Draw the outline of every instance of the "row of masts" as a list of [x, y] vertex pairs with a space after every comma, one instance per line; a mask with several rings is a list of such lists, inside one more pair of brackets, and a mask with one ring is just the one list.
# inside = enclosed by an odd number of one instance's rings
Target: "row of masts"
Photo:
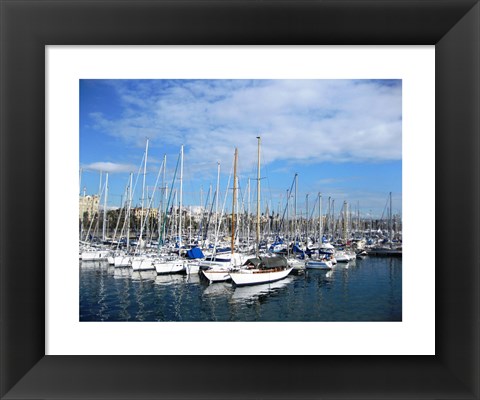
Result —
[[[98, 228], [105, 233], [119, 232], [126, 220], [126, 227], [124, 231], [141, 232], [140, 236], [148, 241], [159, 237], [166, 238], [168, 232], [168, 236], [180, 237], [180, 222], [182, 226], [182, 237], [190, 242], [195, 241], [203, 243], [217, 233], [221, 237], [230, 236], [233, 230], [237, 238], [243, 238], [248, 244], [258, 240], [256, 233], [252, 238], [252, 233], [257, 231], [257, 225], [260, 225], [260, 240], [276, 235], [284, 237], [295, 238], [299, 241], [312, 237], [316, 239], [323, 237], [333, 240], [341, 239], [345, 241], [353, 237], [368, 237], [374, 235], [378, 232], [392, 232], [392, 237], [401, 230], [401, 223], [397, 215], [393, 217], [392, 222], [384, 219], [358, 218], [358, 214], [350, 211], [346, 203], [338, 213], [333, 213], [333, 207], [326, 213], [321, 211], [322, 207], [317, 205], [322, 201], [318, 200], [314, 210], [308, 212], [305, 210], [297, 211], [296, 219], [282, 219], [282, 214], [269, 212], [268, 204], [264, 204], [264, 210], [259, 213], [260, 219], [254, 214], [249, 213], [246, 205], [239, 201], [238, 194], [238, 182], [235, 189], [235, 213], [222, 216], [214, 212], [215, 201], [208, 202], [199, 213], [194, 213], [191, 206], [182, 207], [182, 213], [179, 212], [179, 193], [178, 189], [173, 189], [170, 203], [176, 204], [170, 207], [163, 225], [165, 215], [156, 213], [158, 218], [144, 212], [143, 220], [140, 225], [140, 213], [135, 219], [132, 211], [127, 208], [122, 210], [120, 221], [118, 222], [119, 210], [109, 210], [107, 219], [105, 213], [102, 221], [94, 228], [90, 228], [90, 232], [98, 232]], [[217, 226], [220, 218], [223, 222], [219, 230]]]
[[[357, 207], [357, 218], [354, 218], [345, 200], [338, 219], [335, 215], [335, 200], [329, 197], [327, 212], [323, 215], [322, 206], [322, 194], [319, 192], [311, 213], [309, 213], [308, 202], [309, 194], [306, 195], [306, 209], [304, 214], [297, 209], [298, 173], [294, 177], [295, 194], [293, 198], [293, 210], [292, 209], [292, 187], [287, 192], [287, 200], [282, 219], [279, 212], [271, 215], [267, 204], [265, 212], [261, 215], [260, 180], [260, 154], [261, 138], [257, 137], [258, 142], [257, 167], [257, 196], [255, 239], [257, 257], [262, 235], [273, 235], [290, 237], [296, 239], [314, 237], [320, 241], [324, 235], [331, 239], [342, 238], [346, 243], [352, 234], [358, 234], [367, 232], [367, 219], [360, 219], [359, 207]], [[181, 248], [185, 232], [182, 219], [189, 215], [190, 242], [191, 242], [192, 218], [191, 207], [189, 214], [183, 206], [183, 153], [184, 149], [182, 144], [170, 192], [165, 182], [166, 160], [165, 156], [154, 187], [154, 192], [149, 199], [148, 207], [145, 206], [146, 173], [149, 141], [147, 140], [143, 161], [143, 178], [140, 219], [140, 242], [147, 238], [153, 239], [153, 230], [148, 228], [149, 215], [160, 175], [163, 170], [162, 195], [158, 210], [157, 233], [159, 243], [164, 241], [167, 235], [167, 220], [171, 225], [176, 225], [177, 242]], [[238, 206], [238, 180], [237, 173], [238, 151], [236, 147], [234, 157], [233, 186], [231, 224], [225, 216], [224, 235], [230, 224], [230, 245], [232, 253], [235, 248], [235, 237], [241, 233], [249, 245], [253, 217], [250, 211], [250, 177], [247, 188], [248, 200], [246, 213], [244, 201], [242, 200], [243, 213]], [[133, 194], [133, 173], [130, 173], [125, 196], [127, 200], [120, 211], [114, 233], [115, 237], [119, 231], [119, 223], [124, 209], [125, 215], [120, 235], [126, 237], [126, 245], [128, 249], [130, 243], [132, 198]], [[210, 211], [207, 215], [209, 222], [213, 214], [215, 237], [220, 234], [219, 196], [220, 190], [220, 163], [217, 163], [217, 184], [215, 194], [215, 212], [213, 213], [213, 198], [210, 207]], [[102, 240], [106, 240], [108, 235], [107, 222], [108, 173], [106, 173], [105, 183], [99, 191], [104, 200], [103, 207]], [[389, 216], [387, 230], [391, 241], [396, 231], [401, 231], [398, 222], [394, 222], [392, 211], [392, 201], [390, 192], [388, 212]], [[179, 164], [180, 170], [178, 197], [178, 209], [169, 211], [172, 194], [176, 197], [177, 193], [174, 184]], [[92, 231], [93, 218], [83, 239], [87, 239]], [[370, 232], [374, 231], [373, 219], [370, 218]], [[316, 219], [312, 216], [316, 207], [318, 213]], [[200, 223], [204, 222], [205, 216], [203, 211]], [[202, 233], [203, 238], [208, 237], [208, 232]], [[378, 221], [376, 221], [375, 230], [379, 229]], [[292, 210], [294, 216], [289, 216]], [[243, 230], [237, 229], [241, 226]]]

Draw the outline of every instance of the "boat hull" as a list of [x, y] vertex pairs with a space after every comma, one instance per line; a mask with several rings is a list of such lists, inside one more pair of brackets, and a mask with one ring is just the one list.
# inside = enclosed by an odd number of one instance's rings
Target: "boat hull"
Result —
[[117, 267], [130, 267], [131, 265], [132, 257], [130, 256], [115, 256], [114, 261], [114, 266]]
[[260, 270], [244, 270], [236, 272], [232, 272], [229, 274], [235, 285], [240, 286], [252, 285], [264, 283], [273, 282], [284, 278], [289, 275], [294, 268], [290, 267], [279, 271], [269, 272], [264, 272]]
[[310, 260], [305, 264], [305, 268], [310, 269], [330, 270], [332, 269], [333, 265], [331, 261], [320, 261]]
[[226, 269], [219, 270], [212, 269], [210, 270], [204, 270], [202, 271], [204, 275], [209, 281], [210, 283], [217, 282], [221, 282], [226, 281], [230, 279], [230, 271]]
[[305, 261], [297, 259], [289, 259], [287, 262], [290, 267], [293, 267], [294, 270], [299, 271], [304, 270], [305, 268]]
[[133, 271], [140, 271], [155, 270], [153, 263], [151, 258], [133, 258], [131, 264]]
[[94, 261], [107, 260], [110, 253], [109, 251], [105, 251], [99, 250], [101, 251], [92, 251], [82, 252], [81, 256], [81, 260], [84, 261]]
[[159, 274], [171, 274], [183, 272], [185, 268], [183, 260], [177, 260], [179, 261], [174, 261], [154, 262], [153, 265], [158, 275]]
[[189, 262], [185, 264], [185, 271], [187, 274], [188, 275], [198, 274], [200, 270], [200, 265], [196, 262]]

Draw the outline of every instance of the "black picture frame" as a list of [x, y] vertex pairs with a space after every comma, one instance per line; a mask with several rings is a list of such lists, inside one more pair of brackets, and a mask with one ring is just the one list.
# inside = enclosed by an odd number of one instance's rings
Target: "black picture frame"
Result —
[[[0, 235], [1, 289], [0, 396], [4, 399], [84, 399], [164, 398], [169, 399], [270, 399], [356, 398], [479, 399], [479, 370], [479, 244], [480, 64], [480, 6], [478, 0], [283, 1], [97, 1], [24, 1], [0, 0], [1, 38]], [[288, 356], [209, 356], [45, 356], [45, 162], [45, 45], [101, 45], [263, 45], [435, 45], [436, 57], [436, 178], [436, 204], [421, 204], [436, 209], [436, 227], [424, 226], [426, 236], [435, 234], [436, 332], [436, 356]]]

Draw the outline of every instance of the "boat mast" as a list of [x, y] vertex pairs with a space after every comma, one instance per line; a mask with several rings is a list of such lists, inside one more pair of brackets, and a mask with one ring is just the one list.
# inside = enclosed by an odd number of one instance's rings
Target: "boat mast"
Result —
[[258, 259], [259, 255], [259, 249], [260, 243], [259, 239], [260, 235], [260, 148], [261, 140], [260, 136], [256, 138], [258, 139], [257, 169], [257, 219], [256, 240], [257, 244], [256, 249], [256, 256]]
[[332, 234], [332, 241], [334, 241], [337, 235], [336, 229], [335, 212], [335, 199], [332, 199], [331, 216]]
[[[146, 174], [147, 157], [148, 153], [148, 148], [149, 140], [147, 137], [146, 141], [146, 145], [144, 161], [143, 180], [142, 194], [141, 205], [141, 219], [140, 224], [141, 228], [143, 226], [144, 210], [145, 188]], [[139, 239], [139, 243], [141, 244], [142, 240], [143, 233], [142, 232]]]
[[287, 189], [286, 194], [286, 222], [287, 220], [286, 227], [286, 235], [290, 240], [290, 227], [291, 229], [290, 218], [289, 213], [290, 205], [289, 201], [290, 195], [289, 189]]
[[179, 234], [179, 248], [183, 247], [182, 246], [182, 207], [183, 177], [183, 161], [184, 147], [182, 144], [181, 149], [181, 154], [180, 175], [180, 180], [179, 201], [179, 226], [178, 230]]
[[328, 207], [326, 217], [326, 231], [328, 232], [327, 235], [327, 242], [330, 235], [331, 237], [330, 224], [330, 218], [331, 202], [331, 198], [329, 195], [328, 200]]
[[161, 235], [161, 216], [163, 212], [165, 185], [166, 155], [164, 155], [163, 165], [164, 171], [163, 169], [161, 188], [157, 218], [158, 239], [160, 239]]
[[236, 189], [237, 180], [236, 182], [237, 174], [237, 166], [238, 150], [239, 149], [235, 148], [234, 163], [234, 174], [233, 185], [232, 206], [232, 218], [231, 231], [232, 229], [231, 236], [231, 254], [234, 254], [235, 242], [235, 217], [236, 195]]
[[107, 213], [107, 206], [108, 186], [108, 171], [106, 174], [105, 186], [104, 201], [103, 223], [102, 230], [102, 236], [104, 242], [106, 238], [106, 233]]
[[360, 217], [359, 205], [359, 201], [357, 201], [357, 236], [359, 237], [361, 236]]
[[219, 222], [218, 209], [219, 188], [220, 176], [220, 162], [217, 161], [217, 182], [216, 187], [215, 206], [215, 234], [217, 231]]
[[392, 233], [393, 229], [392, 218], [392, 192], [390, 192], [389, 195], [390, 204], [389, 207], [389, 234], [390, 246], [392, 246]]
[[191, 245], [192, 241], [192, 210], [190, 205], [189, 207], [189, 242]]
[[318, 235], [319, 241], [319, 247], [321, 246], [322, 242], [322, 219], [321, 215], [322, 201], [322, 196], [320, 192], [318, 194], [319, 209], [318, 207], [319, 228], [319, 237]]
[[297, 242], [297, 204], [298, 184], [298, 175], [296, 172], [295, 177], [295, 188], [294, 207], [294, 237], [295, 245]]
[[[210, 222], [210, 220], [213, 208], [213, 202], [214, 200], [213, 195], [213, 191], [212, 184], [210, 184], [209, 187], [208, 199], [210, 199], [210, 196], [212, 196], [211, 204], [209, 204], [210, 207], [208, 212], [206, 214], [207, 219], [206, 220], [205, 232], [203, 235], [203, 239], [204, 241], [207, 240], [208, 236], [208, 230]], [[208, 204], [208, 202], [205, 203]]]
[[129, 189], [129, 193], [127, 214], [127, 235], [126, 242], [127, 252], [129, 248], [130, 224], [130, 217], [132, 198], [132, 190], [133, 178], [133, 174], [131, 171], [130, 176]]
[[162, 184], [162, 188], [163, 192], [161, 196], [158, 215], [158, 231], [159, 247], [160, 245], [160, 239], [165, 237], [165, 227], [164, 220], [166, 217], [166, 210], [164, 214], [164, 205], [166, 206], [167, 201], [167, 197], [166, 174], [166, 154], [164, 154], [163, 165], [164, 171], [163, 169]]
[[248, 195], [247, 212], [247, 247], [250, 248], [249, 244], [250, 234], [250, 178], [248, 178], [248, 182], [247, 191]]
[[[100, 215], [99, 211], [95, 213], [91, 223], [90, 226], [89, 231], [96, 216], [96, 218], [94, 230], [94, 236], [98, 236], [99, 223], [100, 219]], [[103, 171], [100, 171], [99, 187], [98, 194], [98, 201], [100, 204], [100, 200], [103, 192], [102, 187], [102, 177]]]
[[241, 222], [240, 213], [239, 215], [240, 207], [239, 195], [239, 191], [238, 186], [239, 188], [238, 179], [238, 175], [236, 178], [236, 212], [237, 230], [236, 228], [237, 233], [236, 240], [235, 239], [236, 244], [239, 244], [240, 236]]
[[176, 211], [178, 208], [178, 202], [177, 193], [178, 193], [177, 189], [173, 189], [172, 211], [172, 219], [170, 229], [174, 238], [175, 237], [175, 233], [177, 230], [177, 222]]
[[309, 212], [308, 201], [309, 195], [307, 192], [306, 197], [306, 215], [305, 219], [306, 225], [306, 235], [305, 240], [308, 245], [308, 234], [309, 216]]

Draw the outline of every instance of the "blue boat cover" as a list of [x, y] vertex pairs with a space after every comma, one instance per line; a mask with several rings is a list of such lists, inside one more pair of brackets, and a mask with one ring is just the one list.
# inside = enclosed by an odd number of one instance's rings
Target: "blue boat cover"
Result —
[[301, 249], [295, 244], [293, 247], [293, 252], [296, 253], [303, 253], [303, 250]]
[[188, 258], [193, 259], [204, 258], [204, 255], [202, 251], [199, 247], [193, 247], [193, 248], [187, 251], [187, 254]]

